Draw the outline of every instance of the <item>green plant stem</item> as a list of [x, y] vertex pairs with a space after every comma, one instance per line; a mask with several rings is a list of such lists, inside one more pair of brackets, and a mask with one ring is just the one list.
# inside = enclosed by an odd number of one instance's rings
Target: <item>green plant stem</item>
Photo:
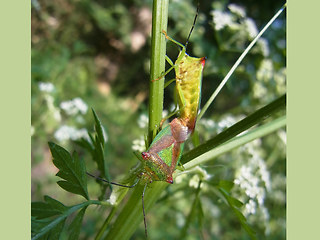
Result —
[[[159, 129], [159, 124], [162, 119], [164, 83], [164, 78], [155, 81], [151, 81], [158, 78], [165, 70], [166, 43], [165, 38], [161, 32], [163, 30], [167, 31], [168, 9], [168, 0], [153, 0], [153, 7], [152, 30], [152, 43], [150, 73], [150, 88], [149, 111], [148, 143], [149, 146], [152, 140], [156, 135]], [[143, 220], [143, 216], [141, 198], [143, 189], [143, 185], [137, 185], [134, 189], [128, 201], [121, 211], [115, 222], [104, 239], [121, 240], [129, 239]], [[146, 214], [151, 207], [159, 197], [161, 193], [168, 184], [163, 182], [151, 183], [152, 188], [146, 190], [144, 200], [145, 210]]]
[[164, 78], [155, 81], [151, 81], [158, 78], [165, 70], [166, 43], [165, 38], [162, 33], [162, 30], [167, 30], [168, 12], [168, 0], [154, 0], [153, 3], [152, 33], [152, 42], [150, 70], [150, 88], [149, 111], [149, 116], [148, 139], [148, 146], [150, 144], [157, 133], [159, 128], [159, 124], [162, 118], [163, 103], [164, 89]]
[[[129, 239], [143, 221], [142, 200], [141, 202], [142, 192], [145, 185], [137, 185], [134, 189], [128, 201], [120, 213], [105, 239], [114, 240], [124, 240]], [[144, 200], [145, 211], [147, 215], [149, 209], [153, 206], [155, 202], [159, 197], [162, 191], [167, 187], [168, 183], [162, 182], [153, 182], [150, 186], [146, 191]]]

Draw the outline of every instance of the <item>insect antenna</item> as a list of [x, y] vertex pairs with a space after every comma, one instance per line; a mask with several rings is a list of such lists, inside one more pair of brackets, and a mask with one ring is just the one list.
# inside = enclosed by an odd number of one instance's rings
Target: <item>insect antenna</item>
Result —
[[[117, 183], [110, 181], [107, 180], [96, 176], [88, 172], [86, 172], [86, 174], [98, 180], [114, 185], [127, 188], [132, 188], [136, 186], [139, 181], [140, 180], [136, 181], [133, 185], [125, 185]], [[143, 216], [144, 220], [145, 232], [146, 238], [148, 238], [147, 226], [145, 210], [144, 203], [144, 196], [147, 186], [147, 182], [144, 187], [144, 189], [142, 195], [142, 204]]]
[[144, 187], [144, 189], [142, 195], [142, 202], [143, 216], [144, 220], [145, 232], [146, 238], [148, 238], [147, 225], [145, 212], [144, 203], [144, 196], [147, 185], [147, 182]]
[[193, 30], [195, 26], [196, 21], [199, 14], [200, 7], [200, 3], [199, 0], [198, 1], [197, 8], [195, 17], [194, 18], [194, 19], [191, 29], [187, 38], [187, 40], [185, 44], [185, 49], [186, 49], [189, 42], [190, 37]]
[[107, 180], [93, 175], [93, 174], [88, 173], [90, 172], [86, 172], [86, 174], [98, 180], [114, 185], [127, 188], [132, 188], [136, 186], [139, 181], [137, 181], [132, 185], [125, 185], [117, 183], [110, 181]]

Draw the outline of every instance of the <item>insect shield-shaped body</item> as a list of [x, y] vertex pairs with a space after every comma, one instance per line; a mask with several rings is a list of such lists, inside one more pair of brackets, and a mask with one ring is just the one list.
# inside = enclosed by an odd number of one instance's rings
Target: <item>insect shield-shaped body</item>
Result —
[[180, 119], [176, 118], [170, 122], [170, 124], [160, 131], [155, 138], [146, 152], [142, 152], [142, 156], [145, 161], [143, 170], [141, 174], [141, 178], [146, 182], [159, 181], [165, 181], [172, 184], [173, 180], [172, 175], [174, 171], [176, 166], [179, 162], [183, 151], [184, 143], [188, 137], [188, 129]]
[[[166, 38], [170, 41], [182, 47], [177, 59], [173, 65], [172, 61], [168, 58], [166, 58], [170, 65], [172, 66], [166, 73], [170, 72], [174, 67], [176, 78], [176, 91], [178, 95], [178, 99], [179, 109], [180, 114], [179, 118], [184, 124], [188, 128], [188, 132], [191, 133], [194, 131], [196, 121], [201, 98], [201, 94], [202, 76], [203, 70], [205, 63], [206, 57], [198, 58], [189, 56], [186, 52], [186, 47], [188, 43], [188, 40], [185, 46], [168, 36], [166, 32], [162, 31]], [[193, 28], [192, 27], [188, 38], [189, 39], [191, 32]]]
[[194, 130], [199, 107], [200, 106], [201, 96], [202, 75], [205, 62], [205, 57], [199, 58], [191, 57], [184, 52], [186, 51], [181, 51], [177, 60], [175, 64], [176, 82], [176, 88], [178, 95], [178, 101], [180, 112], [179, 118], [183, 121], [188, 128], [190, 133]]

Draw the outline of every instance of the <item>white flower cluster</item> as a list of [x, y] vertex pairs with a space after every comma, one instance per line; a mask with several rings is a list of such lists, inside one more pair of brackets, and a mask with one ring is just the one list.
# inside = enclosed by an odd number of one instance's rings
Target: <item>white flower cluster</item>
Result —
[[87, 112], [88, 108], [87, 104], [80, 98], [78, 97], [79, 98], [74, 98], [74, 99], [69, 101], [61, 102], [60, 107], [60, 108], [64, 110], [68, 115], [73, 116], [79, 113], [84, 114]]
[[138, 123], [139, 127], [143, 129], [147, 127], [148, 123], [148, 116], [146, 114], [142, 114], [139, 116]]
[[221, 30], [227, 26], [231, 26], [233, 25], [233, 21], [232, 16], [228, 13], [223, 12], [219, 10], [214, 10], [210, 13], [213, 15], [213, 21], [215, 25], [215, 29], [218, 31]]
[[61, 120], [61, 116], [59, 108], [57, 108], [54, 104], [54, 100], [53, 96], [52, 96], [47, 93], [44, 97], [46, 101], [49, 112], [51, 113], [55, 120], [57, 120], [59, 123]]
[[254, 142], [247, 144], [240, 149], [241, 153], [245, 152], [249, 153], [249, 157], [247, 163], [243, 165], [238, 169], [236, 173], [236, 177], [234, 183], [240, 187], [245, 193], [249, 199], [245, 206], [244, 215], [247, 216], [256, 213], [258, 207], [263, 214], [265, 219], [268, 219], [268, 212], [264, 205], [264, 201], [266, 196], [266, 191], [270, 191], [271, 187], [270, 174], [263, 159], [260, 157], [259, 151], [255, 150], [260, 146], [260, 140], [253, 141]]
[[79, 129], [74, 128], [74, 127], [63, 125], [54, 133], [54, 137], [60, 142], [64, 142], [70, 140], [77, 140], [83, 138], [90, 140], [86, 129], [85, 128]]
[[[256, 74], [257, 81], [254, 82], [253, 89], [253, 97], [258, 99], [262, 99], [265, 98], [271, 94], [267, 94], [267, 92], [270, 92], [270, 88], [274, 88], [274, 93], [278, 95], [281, 94], [285, 93], [286, 89], [286, 72], [285, 68], [282, 68], [278, 70], [278, 71], [274, 69], [274, 67], [273, 63], [271, 59], [266, 59], [262, 60], [258, 70]], [[264, 99], [264, 101], [270, 100], [268, 99]]]
[[[199, 182], [201, 180], [207, 180], [211, 177], [207, 172], [206, 170], [198, 166], [193, 169], [192, 168], [192, 172], [196, 172], [198, 174], [196, 174], [190, 179], [189, 183], [189, 187], [196, 188], [198, 188]], [[202, 185], [199, 187], [203, 188], [204, 186], [204, 184], [200, 184]]]
[[255, 23], [252, 19], [247, 17], [246, 14], [245, 9], [235, 4], [229, 4], [228, 7], [230, 11], [231, 12], [227, 12], [219, 10], [213, 10], [211, 13], [212, 17], [213, 15], [213, 20], [215, 28], [218, 31], [228, 27], [229, 28], [236, 31], [241, 31], [245, 30], [247, 35], [252, 39], [253, 38], [258, 35], [258, 30]]
[[137, 139], [133, 140], [132, 149], [132, 150], [141, 152], [145, 151], [145, 142], [143, 138], [144, 137], [140, 137], [140, 139]]
[[38, 86], [40, 91], [50, 93], [54, 91], [55, 89], [54, 85], [52, 83], [48, 82], [39, 82]]

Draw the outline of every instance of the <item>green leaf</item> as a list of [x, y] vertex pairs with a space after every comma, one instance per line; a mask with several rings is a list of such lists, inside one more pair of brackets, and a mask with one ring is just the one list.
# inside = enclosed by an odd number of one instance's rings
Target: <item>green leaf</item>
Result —
[[[79, 145], [89, 150], [91, 154], [92, 158], [97, 164], [98, 170], [100, 171], [101, 177], [105, 178], [110, 181], [110, 177], [107, 164], [105, 160], [105, 144], [106, 140], [103, 133], [103, 128], [101, 122], [98, 117], [94, 110], [92, 108], [92, 112], [94, 116], [95, 124], [95, 135], [93, 135], [89, 133], [88, 134], [91, 140], [91, 144], [88, 140], [82, 139], [81, 141], [75, 142]], [[112, 189], [111, 185], [108, 186]]]
[[66, 218], [63, 219], [57, 224], [55, 226], [50, 232], [49, 239], [55, 240], [59, 240], [65, 224]]
[[87, 188], [86, 170], [83, 159], [79, 159], [77, 154], [74, 152], [72, 156], [63, 148], [55, 143], [49, 142], [50, 151], [53, 157], [53, 162], [56, 167], [60, 170], [56, 175], [60, 177], [66, 181], [58, 181], [58, 185], [67, 191], [77, 194], [81, 195], [87, 199], [89, 199]]
[[94, 110], [93, 108], [92, 111], [94, 116], [95, 122], [95, 130], [99, 139], [100, 144], [101, 142], [101, 144], [103, 148], [106, 141], [105, 137], [104, 139], [103, 129], [102, 125], [97, 115]]
[[203, 220], [204, 216], [202, 207], [201, 198], [200, 200], [201, 180], [198, 185], [198, 187], [195, 193], [195, 197], [189, 214], [187, 218], [184, 226], [182, 230], [181, 231], [180, 239], [185, 239], [187, 235], [187, 231], [189, 230], [191, 223], [194, 219], [198, 219], [199, 227], [198, 227], [200, 230], [203, 225]]
[[[80, 209], [85, 209], [91, 204], [96, 204], [101, 205], [101, 201], [91, 200], [87, 201], [80, 204], [69, 207], [64, 206], [63, 204], [56, 200], [46, 196], [45, 199], [46, 200], [45, 204], [39, 205], [41, 204], [36, 204], [38, 208], [36, 210], [38, 211], [32, 211], [32, 240], [43, 239], [58, 239], [64, 226], [66, 218], [72, 214]], [[40, 209], [39, 206], [41, 206], [44, 211], [48, 211], [49, 206], [55, 210], [59, 210], [60, 211], [57, 217], [53, 218], [52, 214], [46, 218], [42, 218], [44, 214], [39, 214]], [[76, 230], [76, 226], [81, 225], [81, 221], [82, 221], [85, 210], [79, 212], [74, 221], [76, 222], [71, 224], [75, 226], [71, 228]]]
[[238, 208], [244, 205], [243, 204], [241, 201], [240, 201], [236, 199], [231, 196], [229, 191], [227, 191], [221, 187], [219, 187], [219, 190], [227, 202], [229, 206], [232, 210], [240, 222], [245, 231], [247, 232], [251, 239], [257, 239], [256, 233], [249, 225], [245, 217], [240, 211]]
[[224, 189], [228, 192], [231, 190], [234, 185], [235, 184], [231, 181], [221, 180], [219, 182], [219, 186]]
[[73, 220], [69, 227], [69, 233], [70, 231], [69, 239], [72, 240], [77, 239], [79, 238], [81, 226], [84, 215], [87, 208], [87, 206], [81, 209]]
[[38, 218], [38, 219], [45, 218], [61, 214], [69, 208], [67, 207], [60, 202], [48, 196], [44, 196], [45, 202], [32, 202], [31, 205], [31, 215]]

